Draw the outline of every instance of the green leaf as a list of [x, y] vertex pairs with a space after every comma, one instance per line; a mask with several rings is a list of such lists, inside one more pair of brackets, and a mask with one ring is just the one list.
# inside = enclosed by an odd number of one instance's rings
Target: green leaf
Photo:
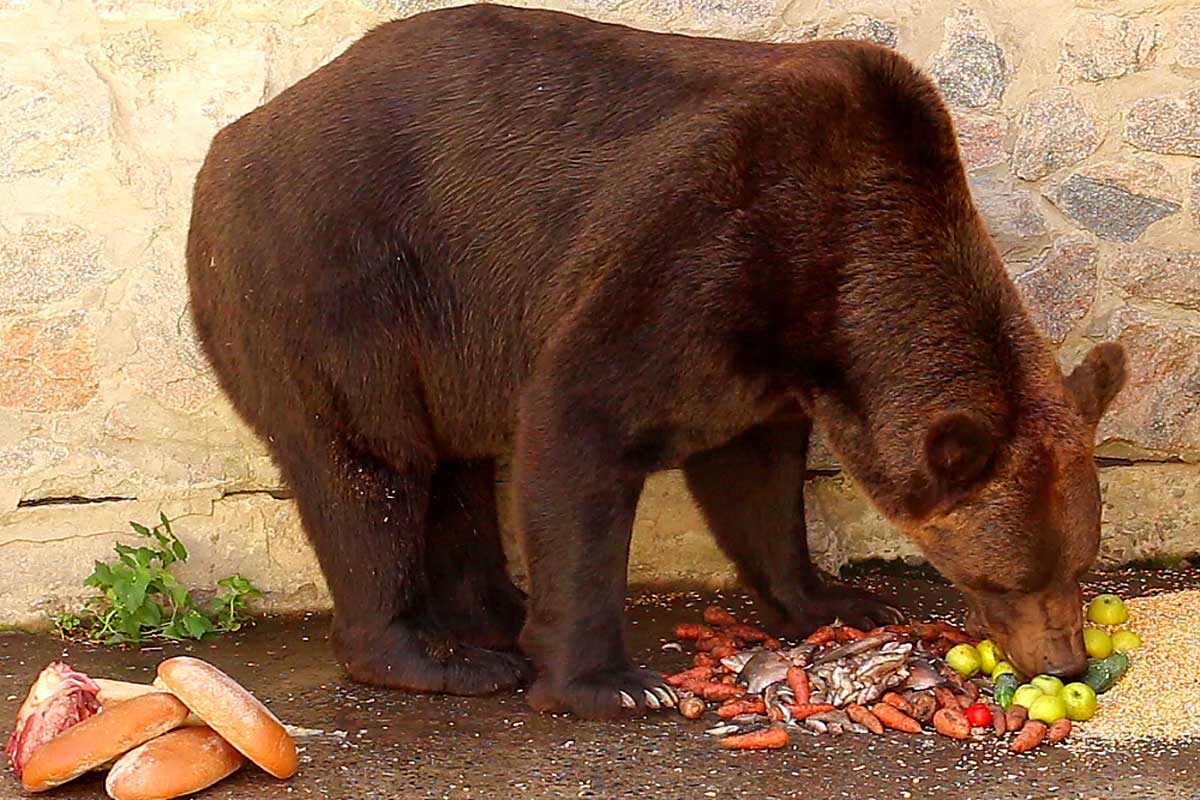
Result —
[[127, 578], [122, 577], [115, 582], [113, 588], [116, 592], [119, 604], [127, 613], [135, 611], [140, 608], [146, 597], [146, 593], [150, 578], [149, 573], [143, 572], [134, 574]]
[[140, 547], [136, 549], [135, 557], [139, 565], [144, 568], [149, 567], [158, 556], [158, 552], [146, 547]]
[[143, 525], [131, 521], [130, 524], [134, 531], [143, 536], [149, 537], [152, 535], [150, 529]]
[[182, 542], [175, 538], [171, 545], [171, 551], [176, 559], [181, 562], [185, 562], [188, 557], [188, 552]]
[[193, 638], [199, 639], [213, 630], [212, 622], [200, 612], [194, 608], [185, 613], [181, 619], [184, 627], [189, 635]]
[[161, 624], [163, 616], [161, 607], [156, 603], [152, 601], [148, 601], [143, 603], [139, 609], [132, 616], [142, 628], [154, 628]]
[[95, 562], [93, 573], [84, 580], [85, 585], [97, 587], [105, 585], [110, 585], [114, 580], [110, 566], [102, 562]]

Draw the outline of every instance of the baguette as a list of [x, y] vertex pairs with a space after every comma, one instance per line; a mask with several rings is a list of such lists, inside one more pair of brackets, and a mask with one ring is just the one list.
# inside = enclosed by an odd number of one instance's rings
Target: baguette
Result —
[[123, 755], [110, 770], [105, 783], [107, 794], [115, 800], [169, 800], [199, 791], [218, 782], [239, 769], [245, 762], [243, 755], [212, 729], [206, 726], [179, 728], [153, 739]]
[[114, 706], [67, 729], [35, 750], [26, 762], [21, 775], [21, 782], [27, 790], [34, 792], [44, 791], [72, 780], [88, 771], [103, 765], [134, 748], [178, 726], [188, 715], [188, 708], [173, 695], [156, 692], [140, 696]]
[[164, 685], [201, 719], [244, 755], [274, 777], [284, 779], [291, 777], [297, 770], [297, 756], [294, 742], [277, 718], [247, 690], [215, 666], [193, 657], [181, 656], [165, 660], [158, 666], [158, 675]]

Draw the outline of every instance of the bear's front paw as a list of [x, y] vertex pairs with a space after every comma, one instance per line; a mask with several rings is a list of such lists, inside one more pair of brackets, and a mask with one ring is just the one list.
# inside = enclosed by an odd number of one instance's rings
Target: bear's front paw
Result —
[[562, 683], [544, 677], [538, 679], [529, 690], [528, 702], [536, 710], [543, 712], [568, 711], [585, 719], [612, 719], [624, 714], [642, 714], [649, 710], [676, 707], [678, 696], [675, 690], [667, 684], [661, 674], [649, 670], [627, 669], [596, 674]]
[[811, 595], [801, 607], [791, 610], [781, 627], [781, 634], [786, 637], [801, 637], [809, 635], [817, 628], [838, 620], [847, 625], [866, 630], [882, 625], [902, 623], [905, 618], [904, 612], [882, 599], [866, 591], [839, 585], [827, 585], [820, 593]]

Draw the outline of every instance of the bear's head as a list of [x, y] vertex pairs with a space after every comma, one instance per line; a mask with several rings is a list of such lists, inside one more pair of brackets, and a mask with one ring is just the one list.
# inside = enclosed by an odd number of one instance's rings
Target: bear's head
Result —
[[1096, 424], [1125, 381], [1125, 356], [1119, 344], [1106, 343], [1095, 346], [1071, 374], [1062, 378], [1060, 404], [1051, 400], [1048, 408], [1030, 407], [1007, 444], [996, 440], [987, 423], [968, 410], [945, 412], [932, 420], [924, 434], [923, 469], [938, 492], [958, 499], [905, 526], [933, 564], [962, 591], [969, 607], [969, 626], [998, 640], [1013, 663], [1025, 674], [1077, 675], [1086, 669], [1080, 577], [1093, 565], [1100, 543], [1101, 500], [1093, 450]]
[[1095, 561], [1100, 540], [1101, 498], [1093, 450], [1097, 423], [1125, 381], [1125, 356], [1119, 343], [1097, 344], [1068, 376], [1050, 361], [1036, 359], [1042, 367], [1005, 402], [981, 391], [975, 403], [961, 401], [920, 407], [900, 402], [908, 413], [890, 412], [888, 425], [851, 425], [843, 408], [831, 413], [831, 404], [817, 402], [835, 450], [878, 507], [918, 545], [932, 564], [962, 592], [969, 608], [969, 626], [996, 639], [1019, 670], [1027, 674], [1077, 675], [1086, 669], [1080, 578]]

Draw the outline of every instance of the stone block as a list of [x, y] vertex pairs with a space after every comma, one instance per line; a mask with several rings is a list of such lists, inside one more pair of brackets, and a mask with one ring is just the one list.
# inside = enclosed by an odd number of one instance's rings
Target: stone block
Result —
[[1104, 138], [1094, 117], [1075, 93], [1068, 88], [1062, 87], [1035, 93], [1023, 109], [1018, 124], [1018, 133], [1014, 144], [1012, 163], [1014, 174], [1026, 180], [1037, 180], [1065, 167], [1076, 164], [1098, 149]]
[[1161, 39], [1159, 27], [1155, 21], [1103, 13], [1086, 14], [1069, 28], [1063, 41], [1060, 56], [1060, 69], [1066, 79], [1095, 82], [1127, 75], [1144, 69], [1152, 64]]
[[1011, 77], [1011, 70], [1004, 53], [989, 25], [972, 10], [962, 9], [945, 21], [943, 42], [930, 64], [930, 70], [947, 100], [952, 105], [970, 107], [988, 106], [999, 102]]
[[1109, 260], [1103, 272], [1106, 279], [1134, 297], [1168, 303], [1195, 310], [1200, 310], [1200, 252], [1171, 250], [1159, 248], [1126, 249], [1119, 251]]
[[1129, 380], [1100, 424], [1101, 441], [1111, 439], [1130, 443], [1136, 447], [1162, 454], [1200, 460], [1200, 332], [1183, 320], [1153, 315], [1141, 309], [1126, 306], [1112, 314], [1105, 322], [1104, 337], [1121, 341], [1126, 349], [1129, 368]]
[[98, 385], [95, 368], [96, 346], [95, 334], [85, 320], [82, 311], [42, 319], [38, 317], [20, 318], [0, 327], [0, 406], [28, 411], [43, 412], [70, 411], [80, 409], [96, 396]]
[[1006, 159], [1005, 140], [1009, 127], [1009, 121], [1004, 116], [963, 109], [952, 110], [961, 155], [967, 168], [972, 171], [989, 168], [1004, 163]]
[[1015, 281], [1040, 329], [1056, 344], [1061, 343], [1074, 326], [1086, 315], [1095, 299], [1099, 248], [1083, 236], [1058, 238], [1050, 250], [1035, 260], [1030, 268], [1019, 275]]
[[62, 219], [39, 217], [24, 218], [17, 231], [10, 233], [0, 224], [0, 308], [9, 310], [25, 306], [36, 306], [66, 300], [111, 278], [111, 271], [104, 254], [105, 242], [103, 237]]
[[1151, 225], [1178, 212], [1182, 208], [1165, 168], [1158, 164], [1146, 161], [1100, 163], [1069, 175], [1052, 185], [1046, 194], [1062, 213], [1077, 224], [1107, 241], [1132, 242], [1140, 238]]
[[868, 41], [894, 48], [898, 40], [898, 34], [896, 28], [891, 24], [879, 18], [861, 14], [852, 14], [846, 22], [831, 34], [829, 38]]
[[1125, 124], [1125, 139], [1139, 149], [1160, 153], [1200, 156], [1200, 88], [1181, 96], [1163, 96], [1143, 97], [1136, 100], [1127, 114]]

